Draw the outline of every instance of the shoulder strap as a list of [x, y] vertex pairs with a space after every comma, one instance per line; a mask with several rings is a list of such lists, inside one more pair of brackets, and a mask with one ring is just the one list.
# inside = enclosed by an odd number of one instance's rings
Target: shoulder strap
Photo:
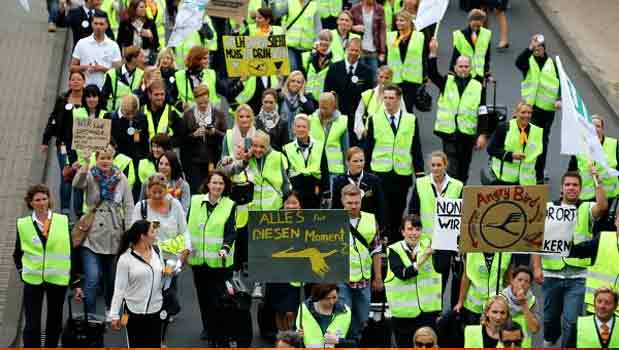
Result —
[[[357, 228], [352, 225], [350, 225], [350, 231], [354, 238], [360, 242], [365, 248], [369, 250], [370, 248], [369, 242], [365, 239], [357, 229]], [[359, 223], [361, 219], [360, 217], [359, 221]]]
[[147, 199], [145, 199], [141, 201], [141, 209], [140, 207], [141, 216], [143, 220], [147, 220]]
[[295, 24], [298, 19], [302, 16], [306, 9], [312, 1], [313, 0], [309, 0], [303, 7], [299, 13], [292, 21], [290, 24], [286, 26], [286, 31], [287, 31]]

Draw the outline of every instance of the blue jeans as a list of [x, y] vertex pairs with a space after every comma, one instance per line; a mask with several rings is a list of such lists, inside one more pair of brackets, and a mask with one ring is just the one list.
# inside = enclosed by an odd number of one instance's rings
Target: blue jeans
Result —
[[303, 71], [301, 54], [303, 51], [293, 48], [288, 48], [290, 71], [291, 72], [292, 72], [296, 70], [300, 70]]
[[86, 311], [91, 319], [96, 313], [96, 299], [99, 285], [99, 281], [103, 281], [104, 296], [106, 308], [110, 307], [114, 290], [115, 270], [115, 265], [116, 255], [108, 254], [99, 254], [94, 252], [88, 248], [82, 247], [81, 249], [84, 278], [83, 287], [86, 307]]
[[557, 341], [563, 334], [561, 348], [574, 348], [576, 345], [576, 332], [577, 318], [583, 314], [585, 289], [585, 278], [569, 279], [550, 278], [546, 277], [541, 288], [544, 296], [544, 340], [553, 343]]
[[352, 339], [359, 343], [361, 339], [363, 329], [368, 319], [370, 307], [371, 295], [370, 284], [366, 288], [358, 289], [350, 288], [347, 283], [338, 283], [337, 285], [339, 289], [338, 295], [339, 299], [351, 309], [352, 317], [350, 328], [347, 338]]
[[63, 214], [70, 214], [72, 184], [70, 182], [66, 182], [63, 176], [62, 177], [62, 172], [64, 167], [67, 162], [67, 155], [60, 152], [60, 150], [57, 150], [57, 157], [61, 175], [60, 178], [60, 187], [59, 191], [60, 197], [60, 207]]
[[58, 16], [58, 0], [46, 0], [47, 4], [48, 18], [48, 23], [51, 22], [55, 23]]

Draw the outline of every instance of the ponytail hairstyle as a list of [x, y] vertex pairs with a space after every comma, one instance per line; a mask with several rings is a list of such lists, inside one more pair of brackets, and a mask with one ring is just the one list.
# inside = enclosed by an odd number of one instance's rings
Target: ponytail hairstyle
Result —
[[136, 220], [128, 230], [123, 233], [121, 239], [119, 247], [118, 256], [122, 255], [126, 251], [131, 247], [139, 242], [141, 236], [148, 234], [150, 227], [151, 223], [147, 220]]

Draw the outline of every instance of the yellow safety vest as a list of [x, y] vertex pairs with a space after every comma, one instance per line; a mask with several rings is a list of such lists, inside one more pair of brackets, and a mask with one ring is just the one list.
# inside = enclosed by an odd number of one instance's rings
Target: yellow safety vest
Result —
[[[193, 92], [191, 86], [190, 79], [187, 75], [187, 69], [183, 70], [180, 70], [175, 73], [175, 81], [178, 93], [178, 99], [186, 103], [193, 102], [194, 98]], [[208, 85], [209, 93], [209, 99], [212, 104], [219, 104], [220, 99], [216, 92], [216, 74], [214, 70], [210, 69], [202, 69], [202, 84]]]
[[344, 150], [342, 150], [341, 137], [348, 133], [347, 124], [347, 116], [341, 115], [332, 122], [328, 132], [326, 132], [322, 125], [320, 120], [319, 111], [315, 111], [310, 117], [310, 133], [312, 138], [325, 144], [325, 150], [328, 166], [329, 173], [339, 174], [343, 174], [345, 169], [344, 162]]
[[[584, 316], [578, 317], [577, 324], [577, 332], [576, 343], [577, 348], [603, 348], [599, 337], [599, 333], [594, 314], [589, 316]], [[617, 317], [613, 317], [613, 326], [610, 332], [610, 336], [609, 343], [607, 348], [611, 349], [615, 349], [619, 348], [619, 336], [618, 321]]]
[[403, 82], [409, 82], [421, 84], [423, 80], [422, 60], [424, 43], [425, 39], [424, 34], [418, 31], [413, 31], [407, 49], [406, 55], [404, 60], [401, 59], [399, 46], [396, 39], [399, 34], [396, 30], [387, 34], [387, 65], [392, 68], [393, 72], [392, 83], [399, 84]]
[[[350, 233], [349, 236], [349, 282], [358, 282], [362, 280], [369, 280], [371, 276], [372, 266], [372, 258], [370, 254], [370, 250]], [[356, 228], [361, 235], [370, 246], [374, 240], [376, 235], [376, 223], [374, 214], [362, 212]]]
[[[601, 232], [598, 247], [597, 256], [593, 265], [588, 268], [586, 282], [586, 292], [584, 300], [588, 312], [595, 313], [594, 306], [594, 294], [596, 289], [604, 287], [608, 287], [614, 290], [617, 290], [619, 278], [619, 246], [616, 232]], [[614, 314], [619, 315], [619, 306]]]
[[156, 173], [156, 169], [155, 165], [150, 159], [146, 158], [139, 160], [138, 167], [138, 177], [140, 181], [142, 184], [146, 183], [146, 182], [150, 176]]
[[[465, 341], [464, 348], [484, 348], [483, 343], [483, 330], [481, 325], [471, 325], [465, 327]], [[499, 341], [497, 344], [497, 348], [504, 348], [503, 344]]]
[[535, 166], [537, 158], [542, 153], [543, 147], [542, 138], [543, 134], [543, 130], [535, 125], [531, 124], [526, 144], [524, 146], [520, 144], [520, 130], [515, 119], [511, 119], [508, 128], [504, 143], [504, 150], [507, 152], [524, 152], [525, 156], [524, 160], [513, 160], [509, 162], [503, 159], [492, 157], [491, 164], [492, 170], [498, 179], [507, 183], [525, 185], [536, 185], [536, 173]]
[[305, 68], [306, 76], [305, 92], [310, 94], [317, 100], [319, 100], [320, 95], [324, 90], [324, 86], [327, 73], [329, 69], [329, 65], [326, 66], [321, 70], [317, 72], [314, 66], [311, 61], [311, 52], [303, 52], [302, 55], [302, 64]]
[[[345, 48], [342, 42], [341, 37], [337, 29], [331, 29], [332, 39], [330, 47], [332, 55], [332, 62], [337, 62], [343, 60], [345, 57]], [[348, 40], [355, 38], [360, 38], [360, 36], [349, 31], [348, 36]]]
[[[592, 223], [590, 219], [591, 206], [594, 205], [590, 202], [582, 202], [577, 209], [576, 225], [572, 243], [577, 244], [592, 239]], [[555, 271], [561, 270], [566, 266], [582, 268], [588, 268], [591, 264], [591, 259], [566, 258], [555, 255], [542, 255], [542, 266], [544, 270]]]
[[[256, 91], [256, 86], [257, 80], [256, 82], [257, 77], [253, 76], [248, 78], [248, 80], [243, 83], [243, 89], [235, 99], [238, 104], [245, 104], [253, 98]], [[277, 76], [269, 76], [271, 86], [273, 89], [277, 88], [279, 82]]]
[[560, 83], [553, 60], [548, 58], [541, 70], [532, 54], [529, 58], [529, 70], [521, 84], [521, 94], [523, 98], [528, 104], [536, 106], [547, 111], [556, 111], [555, 102], [560, 99], [559, 93]]
[[[302, 303], [300, 307], [301, 311], [297, 313], [296, 326], [299, 330], [302, 327], [304, 333], [303, 338], [304, 346], [307, 348], [324, 348], [324, 334], [322, 331], [320, 326], [306, 305], [306, 303]], [[350, 327], [352, 314], [348, 306], [342, 304], [345, 311], [336, 313], [331, 317], [331, 321], [326, 330], [328, 332], [336, 335], [341, 338], [345, 338], [347, 335]]]
[[[479, 314], [483, 313], [483, 308], [487, 300], [503, 290], [504, 274], [508, 270], [511, 258], [511, 253], [495, 253], [490, 270], [487, 269], [484, 253], [466, 253], [465, 272], [469, 279], [470, 283], [464, 302], [464, 307], [473, 312]], [[499, 254], [502, 254], [501, 261], [501, 265], [499, 266]], [[496, 289], [498, 284], [498, 290]]]
[[[437, 198], [432, 185], [432, 178], [430, 174], [416, 179], [416, 186], [420, 202], [420, 216], [422, 224], [422, 233], [425, 237], [429, 238], [433, 237]], [[443, 198], [454, 199], [461, 198], [463, 183], [455, 178], [450, 178]]]
[[404, 176], [412, 175], [413, 159], [411, 152], [416, 125], [416, 118], [414, 114], [400, 112], [399, 122], [396, 135], [394, 135], [390, 125], [389, 117], [385, 113], [381, 115], [376, 115], [373, 117], [374, 129], [374, 137], [375, 141], [372, 153], [371, 170], [375, 172], [385, 173], [393, 170], [396, 174]]
[[259, 167], [255, 158], [250, 159], [247, 171], [254, 175], [254, 188], [253, 199], [249, 206], [249, 210], [280, 210], [283, 206], [283, 194], [282, 189], [284, 182], [283, 173], [287, 168], [287, 162], [281, 153], [272, 149], [264, 156], [262, 167]]
[[471, 78], [463, 92], [462, 96], [460, 96], [454, 76], [450, 74], [447, 78], [446, 84], [443, 93], [439, 96], [437, 116], [434, 128], [435, 131], [447, 134], [452, 134], [457, 130], [467, 135], [476, 135], [477, 131], [478, 117], [478, 110], [481, 100], [482, 85], [476, 80]]
[[453, 32], [453, 40], [454, 46], [461, 54], [461, 55], [470, 57], [472, 62], [471, 76], [474, 77], [479, 76], [484, 77], [485, 73], [484, 69], [485, 63], [485, 57], [491, 41], [492, 32], [488, 29], [481, 27], [474, 49], [463, 35], [462, 31], [458, 30]]
[[315, 40], [314, 23], [314, 17], [318, 9], [318, 5], [314, 0], [308, 5], [303, 13], [295, 23], [289, 29], [288, 26], [297, 16], [304, 7], [299, 2], [299, 0], [288, 0], [288, 13], [282, 18], [282, 25], [284, 28], [288, 28], [286, 32], [286, 40], [287, 46], [293, 48], [305, 51], [308, 51], [312, 49]]
[[303, 156], [302, 152], [295, 141], [286, 144], [283, 148], [284, 153], [289, 163], [289, 175], [291, 178], [299, 175], [308, 176], [312, 176], [317, 179], [321, 178], [320, 166], [323, 147], [323, 143], [313, 140], [312, 140], [307, 161]]
[[[593, 178], [591, 177], [589, 163], [590, 159], [581, 155], [580, 154], [577, 158], [578, 169], [582, 180], [580, 198], [582, 200], [591, 200], [595, 198], [595, 188]], [[595, 165], [599, 176], [600, 182], [606, 193], [609, 199], [617, 197], [619, 194], [619, 181], [617, 177], [609, 174], [605, 167], [595, 161]], [[613, 169], [617, 167], [618, 162], [616, 154], [617, 154], [617, 139], [608, 137], [604, 137], [603, 148], [607, 158], [609, 167]]]
[[123, 97], [130, 94], [135, 90], [140, 87], [144, 73], [140, 68], [135, 68], [131, 80], [130, 85], [127, 85], [120, 80], [122, 68], [111, 68], [106, 73], [106, 77], [109, 77], [112, 87], [112, 94], [109, 99], [107, 105], [107, 110], [111, 111], [115, 111], [120, 104]]
[[207, 23], [213, 31], [213, 39], [202, 39], [198, 31], [192, 33], [184, 40], [180, 44], [174, 48], [176, 59], [176, 64], [178, 69], [185, 68], [185, 60], [191, 48], [195, 46], [203, 46], [209, 49], [210, 53], [211, 52], [217, 51], [218, 47], [217, 42], [218, 34], [212, 24], [211, 16], [204, 16], [204, 23]]
[[169, 112], [170, 106], [166, 104], [162, 113], [158, 124], [155, 129], [154, 121], [150, 110], [147, 105], [143, 108], [143, 112], [146, 118], [148, 126], [149, 140], [150, 140], [157, 134], [167, 134], [172, 135], [172, 130], [168, 128], [170, 123], [169, 116]]
[[343, 8], [342, 0], [318, 0], [319, 9], [318, 10], [320, 14], [321, 19], [332, 17], [338, 17], [341, 12], [342, 12]]

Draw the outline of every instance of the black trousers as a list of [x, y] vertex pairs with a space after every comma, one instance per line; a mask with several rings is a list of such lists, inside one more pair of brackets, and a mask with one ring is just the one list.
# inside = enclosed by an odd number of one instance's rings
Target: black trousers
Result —
[[[422, 85], [418, 84], [409, 82], [403, 82], [398, 85], [402, 90], [402, 94], [404, 102], [406, 108], [408, 113], [413, 113], [415, 105], [418, 88]], [[417, 123], [419, 120], [417, 118]]]
[[456, 305], [458, 300], [461, 280], [464, 268], [462, 260], [458, 261], [456, 259], [456, 252], [441, 250], [437, 250], [432, 254], [434, 269], [435, 267], [436, 272], [440, 273], [442, 277], [442, 295], [444, 295], [450, 272], [453, 273], [452, 278], [452, 282], [450, 286], [451, 290], [450, 308]]
[[393, 326], [393, 331], [397, 347], [400, 348], [409, 348], [414, 347], [413, 342], [413, 336], [417, 329], [426, 326], [436, 329], [436, 320], [440, 313], [439, 311], [427, 313], [423, 312], [415, 318], [402, 318], [394, 317], [392, 318]]
[[543, 137], [542, 141], [543, 145], [543, 150], [541, 155], [537, 158], [536, 163], [536, 176], [538, 183], [542, 183], [544, 176], [544, 171], [546, 163], [547, 149], [549, 142], [549, 136], [554, 119], [555, 115], [555, 111], [546, 111], [534, 106], [531, 121], [532, 124], [539, 127], [543, 129]]
[[198, 193], [199, 189], [203, 182], [207, 178], [209, 171], [209, 164], [205, 163], [190, 163], [189, 165], [185, 165], [187, 170], [187, 179], [190, 186], [191, 193]]
[[60, 286], [48, 283], [44, 283], [40, 285], [32, 285], [24, 282], [24, 304], [25, 326], [23, 332], [23, 342], [25, 348], [38, 348], [42, 346], [41, 341], [41, 319], [43, 299], [45, 294], [47, 298], [47, 313], [46, 328], [45, 332], [46, 336], [44, 347], [57, 347], [62, 328], [63, 320], [63, 309], [67, 286]]
[[224, 287], [225, 281], [232, 277], [232, 271], [228, 269], [215, 269], [211, 268], [206, 265], [200, 265], [198, 266], [192, 266], [193, 275], [200, 311], [203, 329], [207, 331], [209, 340], [218, 343], [222, 341], [221, 336], [225, 334], [222, 329], [224, 327], [235, 327], [235, 325], [228, 325], [218, 324], [216, 312], [217, 307], [220, 297], [220, 292]]
[[128, 335], [129, 347], [134, 348], [160, 348], [162, 336], [162, 321], [160, 317], [160, 312], [157, 312], [149, 314], [138, 314], [127, 311], [129, 316], [127, 326], [126, 326]]
[[457, 139], [449, 140], [443, 139], [443, 150], [446, 154], [449, 162], [447, 172], [450, 176], [459, 180], [466, 184], [469, 176], [469, 170], [471, 162], [475, 140], [474, 138], [455, 138]]
[[389, 242], [392, 243], [402, 239], [399, 229], [405, 208], [407, 204], [407, 197], [408, 191], [412, 183], [412, 177], [399, 175], [393, 171], [385, 173], [377, 172], [376, 174], [381, 180], [384, 193], [386, 209], [385, 228], [386, 232], [382, 233], [389, 238]]

